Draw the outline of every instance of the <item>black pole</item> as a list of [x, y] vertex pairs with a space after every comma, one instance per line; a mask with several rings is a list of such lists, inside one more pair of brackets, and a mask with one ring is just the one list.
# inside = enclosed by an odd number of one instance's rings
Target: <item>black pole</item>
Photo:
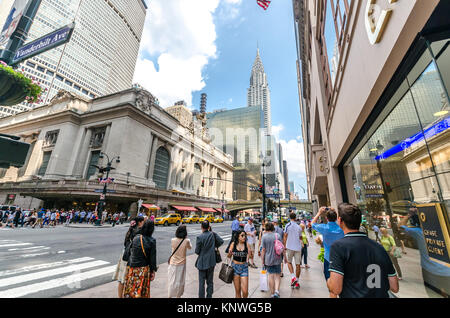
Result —
[[263, 221], [266, 217], [266, 213], [267, 209], [266, 202], [266, 187], [265, 170], [265, 164], [264, 162], [262, 163], [263, 171], [262, 179], [263, 185], [263, 217]]
[[15, 55], [17, 51], [23, 44], [27, 38], [30, 29], [36, 14], [38, 10], [42, 0], [30, 0], [28, 6], [25, 10], [24, 14], [21, 18], [14, 33], [11, 36], [4, 50], [0, 51], [0, 59], [9, 65], [11, 65]]

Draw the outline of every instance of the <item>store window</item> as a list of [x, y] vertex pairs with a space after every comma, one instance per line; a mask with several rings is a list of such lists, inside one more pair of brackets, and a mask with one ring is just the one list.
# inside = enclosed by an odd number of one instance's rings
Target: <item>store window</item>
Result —
[[[369, 229], [375, 225], [386, 228], [389, 235], [393, 236], [396, 244], [404, 253], [397, 259], [397, 272], [401, 277], [399, 297], [447, 297], [450, 293], [450, 241], [449, 237], [450, 185], [450, 119], [448, 90], [450, 58], [448, 51], [448, 40], [433, 43], [428, 43], [428, 47], [409, 72], [368, 133], [361, 143], [353, 157], [347, 163], [351, 170], [353, 190], [349, 199], [359, 205], [363, 212]], [[369, 230], [369, 237], [376, 239], [375, 233]]]

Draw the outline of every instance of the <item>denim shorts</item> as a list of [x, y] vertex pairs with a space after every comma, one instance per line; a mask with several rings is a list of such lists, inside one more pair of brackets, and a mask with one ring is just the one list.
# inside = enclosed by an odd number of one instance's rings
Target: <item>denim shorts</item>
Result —
[[266, 271], [267, 269], [268, 274], [281, 274], [281, 264], [278, 265], [268, 266], [265, 267]]
[[249, 276], [248, 271], [248, 265], [247, 263], [243, 264], [237, 264], [233, 262], [232, 263], [232, 267], [234, 270], [234, 275], [237, 276], [243, 277], [247, 277]]

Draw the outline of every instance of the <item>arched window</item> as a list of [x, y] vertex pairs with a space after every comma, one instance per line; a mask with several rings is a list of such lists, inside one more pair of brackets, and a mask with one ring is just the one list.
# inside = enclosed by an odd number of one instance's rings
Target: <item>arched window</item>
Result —
[[168, 183], [168, 178], [170, 163], [170, 158], [169, 153], [164, 147], [160, 147], [156, 152], [155, 165], [153, 176], [153, 180], [155, 183], [157, 188], [162, 189], [167, 189]]

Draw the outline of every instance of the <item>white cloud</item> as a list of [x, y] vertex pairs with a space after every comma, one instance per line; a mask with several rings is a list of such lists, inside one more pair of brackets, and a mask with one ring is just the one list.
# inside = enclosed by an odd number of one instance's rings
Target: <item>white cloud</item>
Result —
[[277, 141], [280, 140], [280, 134], [284, 129], [285, 128], [283, 124], [278, 124], [280, 125], [272, 125], [272, 129], [271, 130], [272, 134], [276, 139]]
[[295, 174], [304, 176], [305, 172], [305, 163], [304, 148], [303, 143], [299, 142], [294, 139], [288, 141], [284, 140], [279, 141], [282, 146], [283, 150], [283, 159], [287, 161], [288, 167], [288, 172], [290, 175]]
[[[162, 107], [169, 106], [179, 100], [184, 100], [192, 106], [192, 93], [205, 88], [205, 80], [202, 72], [210, 59], [217, 57], [217, 50], [215, 42], [217, 36], [213, 20], [213, 16], [219, 4], [219, 0], [198, 0], [194, 1], [178, 0], [152, 0], [149, 4], [141, 45], [141, 53], [137, 63], [134, 80], [155, 95], [160, 100]], [[157, 67], [147, 56], [155, 57], [157, 61]], [[234, 4], [241, 1], [229, 0], [224, 1]]]

